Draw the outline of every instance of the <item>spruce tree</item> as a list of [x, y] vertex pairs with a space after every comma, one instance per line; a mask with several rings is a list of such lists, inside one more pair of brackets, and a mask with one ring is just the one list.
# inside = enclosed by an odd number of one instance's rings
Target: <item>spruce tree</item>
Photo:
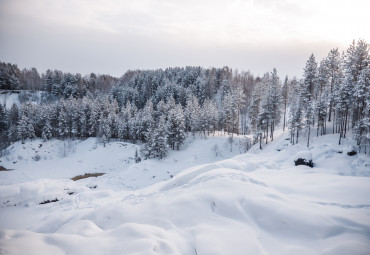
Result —
[[170, 146], [173, 150], [179, 150], [180, 146], [183, 144], [186, 138], [185, 127], [185, 120], [183, 112], [181, 105], [177, 104], [174, 108], [169, 111], [167, 124], [168, 128], [168, 142]]

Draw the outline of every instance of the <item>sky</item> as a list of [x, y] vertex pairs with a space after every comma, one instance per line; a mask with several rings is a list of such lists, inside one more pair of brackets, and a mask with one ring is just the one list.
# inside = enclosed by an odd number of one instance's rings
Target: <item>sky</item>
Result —
[[370, 7], [370, 1], [366, 0], [341, 1], [337, 0], [189, 0], [80, 0], [0, 0], [0, 61], [16, 64], [21, 68], [36, 67], [40, 73], [50, 69], [56, 69], [67, 72], [86, 74], [92, 73], [108, 74], [119, 77], [128, 70], [191, 66], [214, 67], [228, 66], [241, 71], [249, 70], [256, 75], [262, 75], [276, 67], [280, 76], [302, 76], [305, 63], [313, 52], [318, 62], [327, 55], [330, 49], [338, 47], [341, 51], [346, 50], [353, 40], [363, 39], [369, 43], [370, 37], [368, 14]]

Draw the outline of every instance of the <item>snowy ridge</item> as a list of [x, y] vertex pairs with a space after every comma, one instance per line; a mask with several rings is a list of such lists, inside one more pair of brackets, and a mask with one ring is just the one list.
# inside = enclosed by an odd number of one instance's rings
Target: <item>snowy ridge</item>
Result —
[[[1, 201], [6, 199], [17, 202], [17, 206], [2, 206], [0, 210], [2, 217], [0, 224], [0, 251], [7, 254], [18, 254], [26, 251], [30, 254], [214, 254], [368, 254], [370, 250], [370, 181], [369, 157], [362, 155], [348, 156], [345, 151], [352, 141], [346, 140], [344, 145], [333, 146], [337, 140], [336, 134], [313, 139], [309, 149], [316, 167], [294, 166], [296, 154], [308, 149], [303, 145], [291, 146], [284, 133], [275, 136], [276, 140], [260, 150], [254, 146], [249, 152], [225, 160], [194, 166], [185, 170], [173, 171], [174, 177], [162, 180], [172, 164], [176, 167], [175, 157], [180, 163], [198, 154], [198, 164], [218, 139], [195, 140], [183, 151], [171, 153], [165, 161], [152, 160], [130, 165], [123, 170], [115, 169], [110, 157], [100, 163], [104, 169], [112, 168], [103, 176], [74, 182], [61, 175], [57, 161], [55, 174], [50, 178], [24, 177], [25, 182], [16, 180], [20, 174], [16, 171], [2, 172]], [[94, 146], [94, 140], [88, 140], [76, 146], [75, 153], [64, 158], [65, 166], [76, 164], [70, 159], [77, 157], [84, 161], [79, 146]], [[119, 180], [125, 182], [129, 175], [130, 167], [135, 167], [138, 175], [130, 188], [118, 184]], [[42, 161], [29, 160], [27, 164], [33, 173], [44, 172]], [[100, 145], [89, 153], [111, 153], [109, 145], [104, 149]], [[59, 198], [57, 202], [39, 205], [40, 200]], [[14, 153], [9, 154], [10, 165]], [[142, 165], [149, 169], [140, 171]], [[69, 170], [68, 175], [78, 172]], [[200, 144], [205, 146], [196, 151]], [[153, 179], [154, 171], [158, 175]], [[122, 156], [121, 161], [127, 159]]]

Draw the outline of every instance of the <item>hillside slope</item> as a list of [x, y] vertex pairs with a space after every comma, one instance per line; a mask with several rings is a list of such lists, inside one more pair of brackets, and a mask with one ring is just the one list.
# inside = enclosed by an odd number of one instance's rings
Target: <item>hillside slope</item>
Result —
[[[164, 161], [145, 161], [140, 164], [130, 164], [124, 169], [119, 169], [114, 166], [133, 156], [135, 145], [126, 144], [127, 151], [119, 150], [119, 143], [103, 148], [99, 146], [87, 154], [86, 147], [95, 147], [93, 139], [75, 145], [75, 152], [65, 158], [42, 159], [38, 161], [31, 160], [34, 151], [28, 149], [29, 143], [24, 144], [26, 153], [21, 155], [23, 163], [12, 163], [20, 149], [15, 148], [1, 164], [17, 165], [19, 169], [1, 173], [1, 190], [0, 251], [6, 254], [18, 254], [26, 251], [31, 254], [199, 254], [370, 254], [370, 167], [369, 157], [365, 155], [347, 156], [346, 151], [352, 141], [346, 140], [344, 145], [336, 146], [337, 136], [329, 135], [315, 139], [308, 150], [303, 144], [292, 146], [286, 138], [286, 134], [280, 133], [275, 141], [261, 149], [253, 148], [246, 153], [221, 161], [215, 157], [214, 142], [219, 139], [195, 140], [182, 151], [173, 153]], [[88, 168], [108, 173], [103, 176], [73, 182], [66, 177]], [[301, 150], [311, 154], [316, 167], [294, 166], [293, 160]], [[51, 162], [55, 162], [55, 172], [47, 169]], [[70, 168], [76, 164], [82, 164], [80, 170]], [[59, 200], [52, 203], [38, 204], [42, 201]], [[188, 169], [181, 168], [188, 162], [192, 161]], [[209, 163], [200, 165], [202, 161], [207, 159]], [[223, 153], [231, 152], [228, 148]]]

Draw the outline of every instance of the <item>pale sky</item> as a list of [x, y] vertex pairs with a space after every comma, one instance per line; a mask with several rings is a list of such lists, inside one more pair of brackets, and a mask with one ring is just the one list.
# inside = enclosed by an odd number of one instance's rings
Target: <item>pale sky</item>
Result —
[[240, 70], [249, 70], [257, 76], [270, 71], [275, 67], [281, 77], [287, 75], [300, 77], [308, 57], [313, 52], [319, 62], [333, 48], [346, 49], [353, 39], [363, 39], [370, 44], [369, 14], [370, 0], [353, 0], [349, 1], [331, 0], [238, 0], [86, 0], [0, 0], [0, 61], [17, 64], [21, 68], [36, 67], [40, 72], [44, 72], [49, 68], [68, 72], [86, 74], [91, 72], [120, 76], [130, 69], [153, 69], [180, 66], [229, 67]]

